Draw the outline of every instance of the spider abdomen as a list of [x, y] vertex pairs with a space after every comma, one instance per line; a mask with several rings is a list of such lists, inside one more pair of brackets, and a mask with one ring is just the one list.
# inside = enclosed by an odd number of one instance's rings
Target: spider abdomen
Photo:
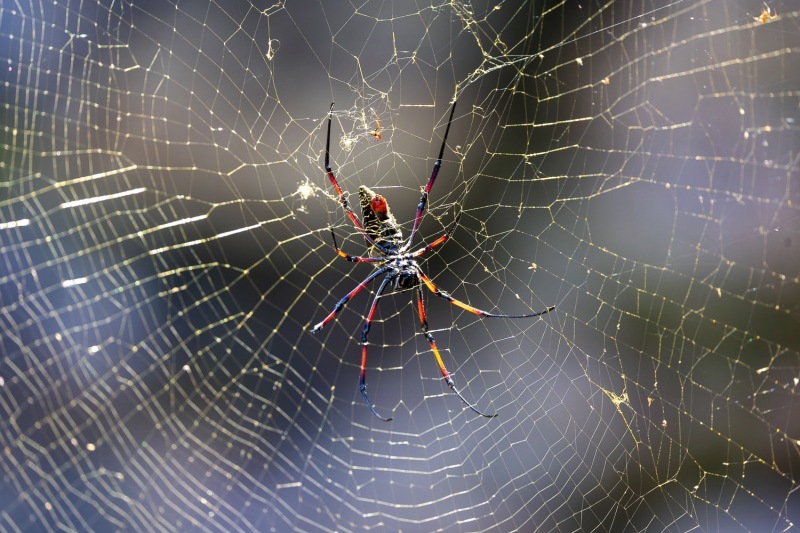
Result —
[[366, 186], [361, 186], [358, 193], [363, 215], [364, 229], [372, 239], [390, 253], [396, 253], [402, 244], [403, 238], [401, 229], [393, 215], [385, 198], [381, 195], [374, 192]]

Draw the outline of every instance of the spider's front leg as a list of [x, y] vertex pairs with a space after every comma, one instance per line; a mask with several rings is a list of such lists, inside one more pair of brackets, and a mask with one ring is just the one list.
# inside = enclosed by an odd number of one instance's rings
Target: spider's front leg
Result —
[[437, 160], [435, 162], [431, 175], [427, 184], [423, 191], [416, 213], [411, 232], [407, 242], [403, 248], [403, 252], [411, 246], [425, 208], [427, 203], [428, 196], [433, 186], [441, 167], [441, 163], [446, 145], [447, 138], [454, 114], [456, 101], [454, 100]]
[[376, 242], [366, 231], [356, 215], [350, 207], [344, 192], [340, 186], [332, 170], [330, 163], [330, 144], [331, 130], [333, 103], [332, 103], [329, 111], [326, 143], [324, 165], [324, 169], [336, 192], [339, 201], [348, 217], [356, 228], [365, 238], [369, 244], [375, 247], [384, 254], [388, 254], [388, 250], [382, 245]]

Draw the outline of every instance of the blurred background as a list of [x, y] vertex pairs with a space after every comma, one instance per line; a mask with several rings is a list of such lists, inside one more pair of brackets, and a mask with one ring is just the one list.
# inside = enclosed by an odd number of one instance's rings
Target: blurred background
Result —
[[[89, 0], [48, 3], [21, 0], [0, 5], [0, 322], [1, 529], [88, 531], [484, 530], [798, 531], [800, 334], [800, 82], [800, 12], [795, 2], [750, 0], [467, 2], [155, 1]], [[411, 290], [385, 294], [370, 331], [367, 370], [370, 398], [389, 423], [375, 419], [358, 391], [362, 329], [377, 283], [353, 298], [330, 325], [314, 336], [309, 330], [375, 268], [336, 257], [328, 227], [352, 256], [371, 253], [340, 206], [323, 169], [328, 109], [332, 111], [331, 165], [357, 211], [360, 184], [384, 195], [407, 236], [456, 97], [458, 101], [439, 174], [416, 242], [430, 243], [458, 221], [451, 239], [421, 260], [423, 271], [453, 296], [489, 312], [519, 314], [557, 307], [540, 319], [482, 319], [425, 292], [429, 324], [460, 392], [495, 419], [477, 417], [446, 387], [420, 326]]]

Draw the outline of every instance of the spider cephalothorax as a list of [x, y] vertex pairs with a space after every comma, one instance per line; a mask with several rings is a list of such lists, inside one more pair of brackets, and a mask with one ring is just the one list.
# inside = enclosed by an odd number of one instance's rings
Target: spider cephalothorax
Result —
[[401, 229], [394, 217], [385, 198], [365, 186], [359, 187], [359, 199], [362, 209], [363, 225], [353, 211], [330, 166], [330, 146], [332, 103], [329, 113], [325, 157], [325, 171], [335, 190], [345, 213], [370, 246], [378, 252], [379, 256], [350, 256], [341, 250], [331, 229], [332, 240], [337, 254], [348, 261], [378, 264], [378, 268], [340, 300], [329, 315], [311, 329], [312, 333], [317, 332], [333, 319], [348, 301], [379, 276], [383, 276], [372, 303], [362, 331], [362, 356], [359, 388], [367, 404], [375, 416], [385, 421], [392, 419], [380, 416], [370, 402], [366, 392], [366, 372], [368, 335], [381, 296], [390, 285], [394, 290], [416, 289], [417, 305], [421, 329], [431, 347], [442, 375], [449, 388], [474, 412], [488, 418], [496, 416], [483, 413], [466, 400], [457, 389], [445, 366], [433, 336], [429, 331], [426, 312], [422, 294], [423, 285], [437, 296], [480, 317], [501, 318], [524, 318], [538, 316], [552, 311], [554, 307], [528, 314], [509, 315], [486, 312], [456, 299], [448, 293], [440, 289], [422, 271], [416, 259], [445, 242], [455, 228], [456, 223], [444, 234], [429, 244], [409, 252], [427, 202], [428, 197], [438, 174], [455, 108], [454, 100], [440, 150], [431, 175], [420, 200], [409, 237], [404, 241]]

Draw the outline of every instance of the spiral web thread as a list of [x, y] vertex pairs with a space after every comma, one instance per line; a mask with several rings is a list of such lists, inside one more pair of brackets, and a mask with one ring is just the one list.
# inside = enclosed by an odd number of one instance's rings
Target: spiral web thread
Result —
[[[797, 531], [800, 434], [798, 403], [800, 376], [800, 191], [798, 171], [800, 13], [790, 1], [401, 3], [40, 1], [22, 0], [0, 6], [2, 144], [0, 214], [2, 352], [0, 356], [0, 525], [3, 530], [263, 531], [274, 530], [483, 530]], [[384, 195], [407, 236], [455, 95], [459, 98], [442, 167], [417, 236], [428, 244], [459, 219], [451, 240], [421, 260], [423, 271], [455, 297], [492, 313], [531, 313], [555, 304], [555, 312], [530, 320], [483, 320], [427, 293], [428, 321], [460, 393], [497, 419], [479, 418], [448, 390], [420, 328], [411, 291], [384, 295], [370, 332], [367, 377], [371, 401], [394, 421], [377, 421], [358, 393], [361, 330], [376, 285], [360, 293], [323, 332], [308, 331], [375, 267], [342, 261], [333, 251], [329, 226], [349, 255], [371, 253], [342, 210], [322, 168], [327, 111], [334, 100], [331, 163], [353, 206], [360, 184]]]

